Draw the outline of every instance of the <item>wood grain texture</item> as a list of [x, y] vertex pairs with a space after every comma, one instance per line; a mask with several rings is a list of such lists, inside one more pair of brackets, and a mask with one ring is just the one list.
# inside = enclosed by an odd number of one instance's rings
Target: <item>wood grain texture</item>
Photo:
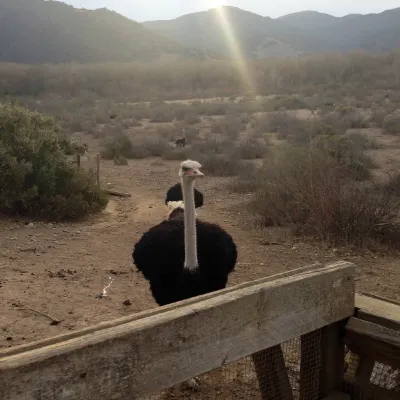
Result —
[[[95, 332], [101, 329], [109, 328], [163, 313], [167, 311], [176, 310], [183, 307], [218, 296], [259, 284], [270, 282], [279, 279], [319, 270], [325, 266], [319, 263], [309, 265], [256, 280], [239, 284], [219, 291], [206, 294], [164, 306], [151, 309], [136, 313], [126, 316], [102, 322], [98, 324], [81, 329], [33, 342], [10, 348], [0, 350], [0, 358], [14, 354], [32, 350], [38, 348], [79, 337], [83, 335]], [[338, 267], [342, 266], [353, 265], [347, 262], [340, 261], [329, 265]]]
[[352, 315], [354, 310], [354, 266], [348, 263], [340, 263], [313, 271], [308, 271], [295, 275], [252, 285], [211, 297], [202, 301], [179, 306], [132, 321], [78, 334], [66, 340], [62, 340], [62, 336], [47, 346], [35, 347], [21, 353], [16, 350], [12, 354], [0, 355], [0, 399], [5, 400], [60, 400], [87, 399], [131, 400], [176, 384], [204, 372], [278, 344]]
[[344, 341], [351, 351], [359, 355], [368, 356], [371, 360], [378, 361], [396, 368], [400, 368], [400, 332], [371, 322], [362, 320], [355, 317], [351, 317], [346, 325], [346, 333], [344, 337]]
[[360, 294], [356, 294], [356, 302], [357, 312], [356, 316], [361, 319], [378, 324], [397, 331], [400, 331], [400, 306], [396, 304]]

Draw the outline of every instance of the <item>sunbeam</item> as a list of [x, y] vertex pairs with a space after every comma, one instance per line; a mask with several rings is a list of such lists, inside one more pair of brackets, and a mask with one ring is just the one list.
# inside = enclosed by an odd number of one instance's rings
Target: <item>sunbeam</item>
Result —
[[226, 8], [220, 6], [226, 5], [226, 0], [204, 0], [208, 7], [212, 8], [216, 8], [217, 15], [226, 39], [227, 45], [230, 49], [230, 53], [236, 65], [239, 70], [242, 80], [245, 85], [250, 92], [255, 93], [255, 86], [253, 82], [252, 78], [247, 66], [246, 59], [243, 54], [242, 50], [235, 36], [235, 33], [232, 27], [232, 25], [226, 12]]

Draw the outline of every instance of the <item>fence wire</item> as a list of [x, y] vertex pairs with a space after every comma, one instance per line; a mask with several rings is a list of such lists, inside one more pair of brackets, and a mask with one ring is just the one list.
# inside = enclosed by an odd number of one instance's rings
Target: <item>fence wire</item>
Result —
[[[189, 386], [188, 381], [141, 399], [142, 400], [224, 400], [230, 399], [239, 400], [319, 400], [319, 374], [321, 366], [321, 354], [319, 350], [321, 343], [321, 331], [317, 330], [303, 336], [254, 354], [198, 376], [198, 387], [194, 388]], [[381, 363], [375, 362], [373, 366], [369, 381], [377, 391], [357, 385], [355, 381], [359, 357], [347, 350], [345, 363], [343, 391], [351, 396], [351, 400], [389, 400], [400, 399], [400, 370]], [[385, 393], [380, 392], [379, 388], [386, 389]]]
[[[313, 356], [311, 350], [320, 345], [320, 334], [315, 334], [304, 343], [298, 338], [259, 352], [253, 355], [231, 363], [197, 377], [200, 382], [196, 391], [185, 382], [152, 395], [143, 398], [140, 400], [224, 400], [228, 399], [261, 400], [263, 395], [268, 394], [268, 400], [313, 400], [318, 398], [318, 385], [315, 381], [314, 377], [316, 370], [319, 366], [319, 352]], [[306, 356], [301, 360], [301, 349]], [[300, 391], [300, 378], [304, 384]], [[306, 351], [309, 346], [310, 351]]]
[[379, 362], [374, 362], [370, 374], [366, 377], [361, 375], [359, 371], [359, 366], [362, 361], [359, 356], [349, 351], [347, 352], [345, 362], [345, 369], [343, 389], [344, 392], [350, 395], [352, 400], [361, 400], [368, 399], [385, 400], [400, 399], [400, 370]]

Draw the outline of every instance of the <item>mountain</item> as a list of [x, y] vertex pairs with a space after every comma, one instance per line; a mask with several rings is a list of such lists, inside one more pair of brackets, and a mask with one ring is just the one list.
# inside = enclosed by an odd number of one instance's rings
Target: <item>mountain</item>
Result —
[[[262, 16], [230, 6], [223, 6], [218, 8], [198, 13], [188, 14], [172, 20], [143, 22], [143, 25], [155, 32], [188, 47], [197, 48], [203, 52], [212, 51], [228, 56], [232, 55], [232, 50], [229, 44], [233, 40], [227, 40], [227, 31], [230, 38], [235, 37], [234, 43], [244, 56], [255, 58], [261, 58], [271, 56], [279, 56], [286, 57], [318, 52], [345, 51], [356, 49], [377, 52], [383, 52], [400, 47], [400, 8], [385, 11], [381, 13], [364, 15], [358, 14], [353, 14], [342, 17], [337, 17], [312, 11], [307, 11], [290, 14], [276, 19]], [[227, 23], [223, 23], [222, 15]], [[228, 25], [229, 29], [223, 28]]]
[[277, 20], [285, 23], [293, 27], [308, 29], [319, 29], [324, 27], [333, 23], [340, 18], [329, 15], [330, 14], [321, 13], [314, 11], [303, 11], [299, 12], [293, 13], [277, 18]]
[[105, 61], [164, 60], [184, 58], [201, 59], [207, 57], [197, 50], [187, 49], [182, 45], [152, 31], [142, 25], [116, 13], [103, 8], [93, 11], [82, 9], [78, 9], [60, 2], [39, 0], [0, 0], [0, 61], [30, 63], [95, 62]]
[[[322, 44], [310, 34], [304, 32], [300, 29], [289, 24], [230, 6], [225, 6], [207, 11], [184, 15], [173, 20], [144, 22], [143, 25], [157, 33], [186, 46], [194, 47], [202, 51], [212, 51], [227, 56], [232, 55], [232, 48], [239, 49], [244, 56], [254, 58], [261, 58], [268, 55], [285, 56], [300, 54], [306, 51], [322, 49]], [[225, 29], [223, 20], [228, 21]], [[306, 48], [302, 45], [307, 42]], [[234, 41], [229, 40], [233, 37]]]

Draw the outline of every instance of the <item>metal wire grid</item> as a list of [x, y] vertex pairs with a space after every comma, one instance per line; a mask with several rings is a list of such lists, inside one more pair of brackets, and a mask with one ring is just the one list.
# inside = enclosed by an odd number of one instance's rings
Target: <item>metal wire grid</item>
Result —
[[[359, 360], [359, 356], [349, 351], [346, 356], [344, 382], [343, 387], [343, 391], [351, 396], [352, 400], [374, 399], [385, 400], [400, 399], [400, 369], [397, 369], [379, 362], [375, 362], [368, 383], [369, 383], [375, 386], [364, 387], [356, 382], [356, 377]], [[384, 393], [380, 392], [379, 388], [385, 389], [389, 392]]]
[[[320, 346], [320, 331], [316, 331], [313, 335], [309, 335], [306, 340], [294, 339], [277, 346], [264, 350], [253, 355], [231, 363], [199, 376], [199, 390], [194, 390], [184, 383], [175, 386], [141, 399], [142, 400], [223, 400], [229, 399], [256, 400], [262, 400], [262, 393], [268, 393], [268, 398], [272, 400], [316, 400], [318, 396], [318, 382], [315, 381], [316, 371], [320, 366], [320, 356], [319, 351], [313, 351]], [[303, 350], [303, 359], [300, 358]], [[300, 389], [300, 379], [302, 384]]]

